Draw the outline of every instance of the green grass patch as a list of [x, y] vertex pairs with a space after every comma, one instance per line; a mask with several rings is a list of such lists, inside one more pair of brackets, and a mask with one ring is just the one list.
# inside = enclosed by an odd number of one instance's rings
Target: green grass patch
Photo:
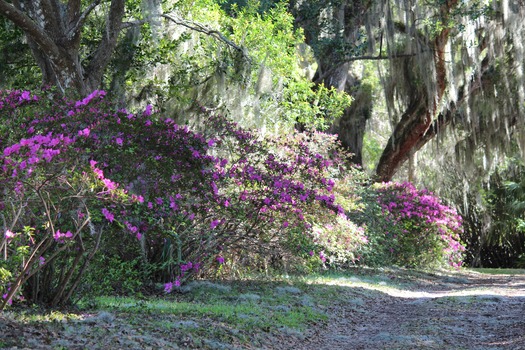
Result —
[[244, 331], [252, 329], [258, 329], [266, 331], [279, 329], [285, 327], [304, 331], [310, 323], [326, 321], [328, 316], [316, 308], [317, 301], [305, 293], [303, 288], [291, 285], [272, 282], [255, 284], [248, 281], [231, 283], [221, 285], [207, 282], [195, 283], [187, 292], [180, 294], [176, 293], [168, 296], [138, 299], [131, 297], [97, 297], [84, 304], [79, 304], [82, 310], [100, 310], [119, 313], [154, 316], [164, 316], [175, 315], [182, 319], [207, 319], [227, 324], [231, 327]]

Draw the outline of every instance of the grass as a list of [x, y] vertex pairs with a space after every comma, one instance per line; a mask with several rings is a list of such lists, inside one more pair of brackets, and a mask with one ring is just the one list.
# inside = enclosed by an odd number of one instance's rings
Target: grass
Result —
[[[178, 293], [147, 297], [100, 296], [82, 300], [74, 311], [46, 311], [36, 308], [14, 308], [3, 314], [19, 326], [14, 335], [0, 335], [0, 349], [23, 345], [29, 348], [36, 345], [27, 343], [27, 328], [50, 339], [50, 348], [75, 348], [76, 344], [87, 339], [94, 342], [84, 344], [84, 348], [121, 348], [120, 342], [124, 338], [129, 348], [143, 348], [143, 344], [154, 344], [153, 348], [177, 348], [222, 349], [248, 346], [262, 347], [284, 333], [289, 341], [304, 339], [311, 325], [325, 323], [329, 319], [318, 303], [326, 297], [316, 293], [309, 295], [309, 285], [303, 282], [284, 281], [277, 278], [273, 280], [259, 281], [252, 280], [215, 282], [205, 281], [192, 282]], [[99, 341], [103, 341], [107, 344], [102, 346]]]
[[325, 319], [324, 315], [307, 307], [299, 306], [289, 308], [273, 308], [268, 304], [264, 303], [258, 304], [247, 302], [234, 303], [228, 300], [217, 300], [206, 302], [194, 302], [151, 299], [147, 300], [139, 300], [131, 298], [107, 297], [99, 297], [97, 301], [97, 310], [101, 310], [133, 314], [162, 315], [175, 314], [184, 319], [201, 318], [207, 318], [227, 323], [235, 327], [243, 330], [254, 327], [264, 329], [269, 328], [290, 327], [302, 329], [310, 322], [315, 322]]

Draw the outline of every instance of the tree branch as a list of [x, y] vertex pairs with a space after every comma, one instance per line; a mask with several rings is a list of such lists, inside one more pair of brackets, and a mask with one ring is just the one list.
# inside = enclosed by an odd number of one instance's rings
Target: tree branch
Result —
[[202, 24], [195, 22], [186, 20], [177, 16], [178, 17], [172, 17], [172, 15], [164, 14], [159, 15], [165, 18], [170, 21], [178, 25], [180, 25], [194, 31], [210, 36], [219, 41], [229, 46], [238, 51], [249, 61], [251, 60], [247, 55], [244, 49], [228, 39], [221, 33], [219, 31], [209, 28]]
[[[76, 36], [84, 24], [87, 18], [92, 11], [100, 4], [101, 0], [95, 0], [86, 8], [78, 18], [74, 26], [68, 30], [67, 37], [71, 40], [75, 36]], [[80, 4], [73, 3], [70, 7], [70, 17], [75, 10], [79, 11]], [[70, 18], [71, 21], [75, 18]], [[81, 1], [74, 1], [79, 3]]]
[[10, 20], [35, 42], [43, 52], [45, 52], [48, 56], [56, 58], [60, 55], [60, 51], [58, 47], [49, 36], [45, 33], [44, 29], [39, 27], [30, 17], [14, 6], [8, 3], [4, 0], [0, 0], [0, 13]]
[[126, 22], [122, 22], [121, 25], [121, 30], [130, 28], [140, 26], [141, 26], [149, 21], [146, 20], [135, 20], [137, 21]]
[[67, 4], [67, 11], [66, 9], [67, 15], [67, 23], [68, 27], [72, 26], [75, 21], [76, 21], [78, 16], [79, 16], [81, 8], [81, 0], [69, 0]]
[[[103, 72], [110, 60], [117, 44], [117, 40], [120, 33], [123, 18], [125, 11], [125, 0], [112, 0], [111, 3], [109, 13], [106, 22], [106, 30], [94, 55], [87, 68], [85, 78], [89, 81], [86, 81], [88, 90], [92, 90], [99, 87], [97, 86], [93, 86], [100, 83]], [[91, 5], [95, 6], [101, 0], [95, 0]], [[86, 13], [87, 10], [83, 12]]]

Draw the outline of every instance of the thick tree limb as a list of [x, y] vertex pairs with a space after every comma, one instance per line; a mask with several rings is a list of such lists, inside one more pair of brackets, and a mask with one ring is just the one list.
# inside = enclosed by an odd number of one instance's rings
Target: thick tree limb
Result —
[[[415, 141], [410, 149], [402, 150], [400, 145], [407, 142], [401, 139], [397, 142], [399, 148], [396, 150], [391, 150], [389, 144], [385, 149], [383, 155], [389, 154], [393, 157], [398, 157], [394, 160], [390, 160], [390, 164], [398, 164], [396, 169], [390, 169], [386, 167], [388, 162], [386, 159], [378, 163], [385, 164], [381, 169], [378, 164], [377, 174], [383, 173], [386, 174], [390, 172], [393, 177], [398, 168], [402, 166], [409, 158], [410, 154], [416, 152], [446, 128], [452, 122], [457, 121], [458, 111], [461, 106], [466, 102], [467, 97], [471, 97], [481, 92], [485, 80], [489, 79], [490, 73], [490, 60], [486, 58], [482, 62], [479, 75], [475, 75], [466, 83], [459, 90], [456, 102], [451, 104], [448, 108], [441, 113], [434, 119], [425, 132], [416, 137]], [[387, 181], [391, 179], [386, 177], [378, 179], [381, 181]], [[405, 128], [405, 132], [415, 125]], [[515, 125], [515, 120], [510, 124]], [[395, 131], [393, 137], [397, 137]], [[484, 42], [481, 43], [483, 48]]]
[[[411, 96], [411, 102], [402, 116], [399, 123], [395, 127], [394, 131], [389, 140], [382, 154], [376, 169], [376, 180], [381, 182], [384, 181], [390, 181], [395, 174], [408, 158], [412, 154], [420, 148], [434, 136], [441, 124], [445, 123], [447, 118], [452, 118], [453, 113], [447, 114], [443, 114], [434, 121], [437, 108], [442, 101], [447, 84], [445, 54], [445, 48], [450, 36], [450, 28], [443, 28], [440, 33], [436, 36], [431, 45], [434, 53], [434, 65], [436, 73], [436, 81], [435, 96], [426, 96], [426, 94]], [[440, 13], [442, 21], [446, 23], [452, 11], [457, 5], [457, 0], [447, 0], [440, 6]], [[435, 123], [435, 129], [431, 128]]]
[[[87, 88], [89, 90], [93, 90], [97, 88], [101, 80], [104, 70], [107, 66], [113, 54], [114, 50], [117, 45], [117, 41], [120, 33], [122, 21], [125, 13], [125, 0], [112, 0], [107, 20], [106, 21], [106, 29], [104, 34], [95, 53], [86, 70]], [[91, 4], [94, 4], [98, 1], [96, 1]]]
[[35, 42], [40, 48], [44, 52], [49, 56], [56, 58], [60, 56], [60, 49], [50, 37], [46, 33], [43, 28], [39, 27], [32, 19], [23, 12], [4, 0], [0, 0], [0, 13], [10, 20]]
[[79, 15], [80, 15], [81, 5], [81, 0], [69, 0], [67, 4], [67, 11], [66, 9], [67, 15], [67, 20], [68, 28], [72, 26], [76, 21]]

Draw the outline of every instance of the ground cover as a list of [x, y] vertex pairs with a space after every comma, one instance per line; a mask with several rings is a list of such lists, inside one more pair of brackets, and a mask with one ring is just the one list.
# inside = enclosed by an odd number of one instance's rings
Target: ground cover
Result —
[[53, 311], [27, 307], [12, 308], [0, 315], [0, 348], [11, 349], [483, 349], [525, 349], [525, 275], [523, 270], [440, 272], [426, 272], [401, 269], [361, 270], [346, 273], [314, 275], [303, 277], [260, 278], [256, 280], [230, 281], [197, 281], [181, 288], [179, 292], [164, 296], [135, 298], [123, 297], [103, 297], [82, 301], [77, 309]]

